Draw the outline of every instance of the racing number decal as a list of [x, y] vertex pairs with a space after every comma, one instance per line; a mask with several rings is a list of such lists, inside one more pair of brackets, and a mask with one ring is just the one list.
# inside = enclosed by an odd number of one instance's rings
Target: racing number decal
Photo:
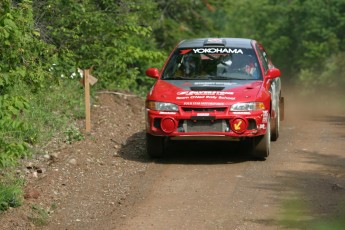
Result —
[[236, 119], [232, 120], [231, 125], [232, 130], [237, 133], [242, 133], [246, 131], [247, 127], [247, 123], [245, 119], [239, 118], [234, 118]]
[[242, 120], [236, 121], [239, 123], [235, 124], [237, 123], [234, 123], [234, 129], [237, 131], [241, 129]]

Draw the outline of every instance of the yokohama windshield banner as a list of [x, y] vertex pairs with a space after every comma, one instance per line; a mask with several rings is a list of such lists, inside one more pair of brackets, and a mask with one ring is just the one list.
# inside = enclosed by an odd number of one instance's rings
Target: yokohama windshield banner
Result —
[[180, 50], [180, 54], [186, 54], [190, 52], [197, 54], [243, 54], [243, 53], [242, 49], [233, 48], [235, 49], [229, 48], [222, 48], [216, 47], [218, 48], [200, 48], [186, 49], [182, 49]]

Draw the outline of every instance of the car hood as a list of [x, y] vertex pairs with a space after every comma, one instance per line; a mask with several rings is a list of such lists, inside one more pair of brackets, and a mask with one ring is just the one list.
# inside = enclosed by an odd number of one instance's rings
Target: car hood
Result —
[[150, 100], [169, 102], [181, 105], [221, 105], [232, 104], [235, 102], [239, 102], [255, 101], [256, 98], [262, 86], [262, 81], [244, 80], [235, 80], [230, 82], [222, 80], [215, 81], [205, 80], [158, 80], [149, 93], [147, 98]]

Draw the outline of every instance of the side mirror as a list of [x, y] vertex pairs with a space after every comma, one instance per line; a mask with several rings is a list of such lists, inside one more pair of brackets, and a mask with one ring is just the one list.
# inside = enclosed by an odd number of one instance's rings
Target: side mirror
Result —
[[272, 68], [268, 70], [266, 77], [268, 79], [273, 79], [279, 77], [280, 77], [281, 73], [279, 69], [275, 68]]
[[150, 68], [146, 70], [146, 75], [152, 78], [154, 78], [158, 79], [159, 77], [159, 70], [156, 68]]

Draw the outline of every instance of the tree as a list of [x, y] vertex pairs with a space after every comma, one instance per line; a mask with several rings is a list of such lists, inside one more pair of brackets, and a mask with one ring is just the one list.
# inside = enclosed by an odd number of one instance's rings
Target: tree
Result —
[[5, 0], [0, 2], [0, 74], [0, 166], [9, 165], [17, 158], [27, 154], [27, 145], [29, 142], [27, 135], [31, 128], [29, 123], [26, 123], [21, 119], [23, 115], [29, 108], [29, 100], [24, 97], [24, 92], [18, 95], [18, 90], [24, 85], [32, 91], [37, 91], [45, 82], [54, 80], [52, 75], [48, 72], [48, 68], [51, 63], [54, 56], [54, 47], [42, 42], [39, 38], [39, 33], [34, 27], [34, 21], [32, 17], [32, 7], [30, 1], [12, 2], [14, 1]]
[[226, 18], [222, 9], [224, 3], [213, 0], [179, 0], [175, 1], [171, 0], [167, 1], [163, 0], [156, 0], [158, 7], [159, 18], [154, 28], [154, 33], [159, 47], [170, 52], [179, 41], [190, 38], [203, 37], [216, 37], [221, 36], [221, 31], [226, 25]]
[[153, 23], [155, 8], [154, 2], [141, 0], [129, 1], [115, 1], [105, 0], [101, 1], [91, 0], [83, 0], [79, 1], [67, 0], [47, 0], [43, 1], [35, 1], [35, 16], [42, 35], [46, 42], [53, 44], [62, 52], [71, 51], [71, 58], [75, 63], [75, 67], [88, 68], [94, 65], [95, 73], [100, 80], [98, 87], [117, 89], [126, 89], [134, 91], [139, 89], [138, 82], [144, 84], [139, 77], [144, 71], [143, 67], [148, 66], [149, 63], [160, 62], [163, 56], [161, 52], [155, 50], [155, 42], [151, 35], [152, 30], [150, 25]]

